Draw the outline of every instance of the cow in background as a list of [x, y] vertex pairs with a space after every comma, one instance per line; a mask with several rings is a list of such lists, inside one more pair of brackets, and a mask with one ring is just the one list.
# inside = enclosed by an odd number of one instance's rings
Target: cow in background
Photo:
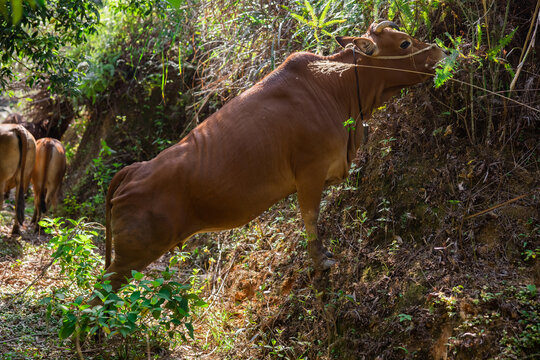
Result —
[[36, 149], [36, 143], [34, 138], [23, 126], [15, 124], [0, 124], [0, 210], [3, 206], [4, 194], [14, 187], [16, 188], [16, 206], [15, 204], [16, 215], [12, 231], [12, 234], [19, 234], [19, 224], [22, 225], [24, 221], [24, 209], [25, 205], [24, 198], [24, 194], [28, 188], [34, 165]]
[[6, 118], [3, 123], [6, 124], [19, 124], [23, 123], [23, 116], [19, 113], [10, 113]]
[[64, 147], [60, 141], [52, 138], [40, 138], [36, 144], [36, 159], [31, 179], [34, 191], [34, 213], [32, 221], [35, 225], [36, 233], [39, 229], [39, 221], [42, 215], [51, 205], [56, 207], [61, 187], [62, 181], [66, 168], [66, 159]]

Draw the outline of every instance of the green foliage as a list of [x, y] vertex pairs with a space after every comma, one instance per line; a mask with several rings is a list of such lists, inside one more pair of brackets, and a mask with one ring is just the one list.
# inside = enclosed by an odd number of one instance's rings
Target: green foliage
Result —
[[90, 224], [86, 223], [84, 219], [75, 220], [59, 218], [53, 219], [46, 218], [39, 223], [45, 230], [45, 232], [52, 235], [48, 246], [54, 250], [52, 255], [53, 261], [61, 267], [61, 271], [67, 278], [70, 282], [74, 282], [80, 290], [88, 290], [99, 273], [96, 269], [103, 268], [103, 263], [102, 258], [97, 252], [97, 248], [92, 241], [98, 237], [97, 232], [91, 228]]
[[436, 69], [436, 75], [434, 78], [434, 83], [436, 88], [441, 86], [454, 76], [454, 74], [457, 69], [459, 65], [457, 61], [460, 55], [462, 55], [461, 51], [458, 49], [463, 45], [463, 41], [462, 37], [456, 37], [455, 39], [448, 33], [445, 34], [452, 43], [453, 47], [446, 47], [441, 40], [437, 39], [437, 45], [450, 53], [444, 60], [439, 63]]
[[[45, 219], [40, 224], [53, 236], [48, 245], [54, 250], [53, 262], [59, 265], [65, 277], [61, 287], [53, 290], [52, 294], [41, 299], [41, 303], [47, 306], [49, 316], [60, 315], [62, 319], [59, 334], [60, 339], [65, 339], [71, 336], [82, 338], [103, 331], [108, 339], [119, 336], [126, 341], [135, 337], [150, 338], [158, 341], [162, 335], [166, 335], [171, 341], [186, 340], [186, 333], [193, 339], [194, 332], [191, 309], [207, 305], [192, 290], [192, 284], [183, 284], [174, 279], [178, 276], [178, 263], [185, 260], [188, 254], [181, 253], [172, 257], [167, 268], [158, 274], [146, 279], [142, 273], [133, 271], [129, 284], [122, 287], [117, 292], [113, 292], [108, 278], [111, 274], [103, 274], [97, 269], [102, 268], [103, 258], [96, 253], [92, 240], [97, 237], [97, 232], [92, 229], [92, 224], [85, 223], [82, 219], [77, 221], [69, 219]], [[91, 308], [85, 300], [90, 292], [94, 293], [88, 300], [99, 298], [103, 304]]]
[[132, 337], [147, 337], [158, 338], [163, 334], [173, 341], [179, 337], [183, 342], [187, 340], [185, 332], [192, 338], [194, 337], [191, 309], [195, 307], [207, 306], [196, 294], [190, 292], [192, 285], [179, 283], [173, 279], [179, 270], [172, 268], [180, 260], [176, 256], [171, 259], [169, 266], [159, 275], [147, 279], [140, 273], [133, 270], [130, 284], [124, 286], [115, 293], [107, 280], [97, 284], [92, 298], [99, 297], [104, 304], [92, 307], [86, 304], [83, 297], [79, 296], [73, 301], [61, 307], [63, 319], [59, 334], [61, 340], [71, 336], [83, 337], [94, 335], [100, 330], [104, 332], [108, 339], [118, 335], [124, 339]]
[[410, 321], [412, 321], [412, 316], [407, 314], [401, 313], [399, 314], [398, 315], [399, 322]]
[[387, 2], [389, 3], [387, 19], [401, 23], [405, 31], [411, 35], [415, 36], [420, 26], [425, 25], [428, 33], [430, 33], [432, 24], [430, 18], [433, 13], [440, 7], [442, 1], [434, 0], [393, 0]]
[[[118, 82], [136, 80], [149, 88], [149, 92], [156, 87], [161, 89], [162, 97], [165, 98], [165, 88], [169, 81], [169, 69], [173, 68], [181, 72], [182, 55], [181, 44], [176, 44], [178, 37], [189, 36], [183, 32], [188, 31], [187, 24], [193, 8], [179, 5], [185, 4], [184, 0], [172, 3], [162, 0], [153, 0], [139, 1], [125, 0], [115, 1], [109, 0], [104, 2], [104, 6], [101, 10], [102, 24], [101, 31], [92, 35], [89, 39], [88, 43], [75, 49], [71, 53], [72, 58], [79, 63], [78, 67], [82, 75], [75, 78], [79, 92], [78, 96], [95, 104], [100, 98], [109, 96], [108, 91]], [[149, 65], [146, 61], [150, 62], [152, 72], [139, 79], [140, 71]], [[170, 56], [179, 56], [176, 62], [171, 61]], [[177, 46], [178, 50], [173, 53], [170, 49]], [[153, 62], [159, 57], [159, 67]]]
[[45, 0], [11, 0], [9, 3], [8, 0], [0, 0], [0, 12], [6, 21], [11, 21], [11, 23], [15, 25], [19, 23], [22, 17], [23, 13], [23, 3], [25, 2], [29, 4], [33, 9], [38, 5], [44, 8], [45, 4]]
[[[27, 85], [31, 87], [37, 83], [48, 80], [53, 90], [69, 92], [72, 85], [70, 81], [72, 75], [76, 70], [76, 65], [72, 59], [68, 57], [63, 49], [64, 46], [81, 44], [86, 41], [86, 37], [96, 31], [96, 26], [99, 20], [99, 12], [95, 2], [78, 0], [49, 0], [44, 5], [42, 1], [15, 1], [9, 2], [3, 0], [0, 4], [0, 9], [4, 16], [0, 17], [0, 48], [1, 52], [0, 79], [0, 88], [5, 89], [11, 82], [25, 78]], [[23, 71], [20, 75], [17, 70]], [[7, 15], [11, 13], [12, 17]]]
[[103, 305], [91, 307], [83, 302], [83, 297], [79, 297], [62, 308], [63, 312], [63, 322], [59, 334], [60, 338], [64, 339], [72, 335], [77, 331], [76, 336], [84, 336], [96, 334], [101, 329], [110, 338], [119, 335], [123, 338], [135, 336], [156, 336], [162, 331], [172, 340], [179, 334], [182, 340], [186, 340], [183, 327], [191, 338], [194, 336], [190, 308], [203, 306], [207, 304], [193, 293], [189, 293], [190, 285], [185, 285], [171, 279], [178, 271], [168, 268], [161, 272], [161, 276], [155, 276], [150, 280], [144, 279], [143, 274], [134, 271], [130, 280], [130, 284], [123, 287], [116, 293], [112, 292], [108, 281], [96, 285], [95, 297], [99, 297], [103, 301]]
[[[310, 16], [307, 18], [303, 15], [298, 14], [291, 12], [291, 16], [299, 22], [304, 25], [308, 26], [312, 29], [315, 40], [320, 44], [319, 33], [320, 32], [330, 37], [334, 36], [328, 31], [326, 29], [338, 24], [344, 23], [347, 19], [339, 19], [335, 18], [335, 13], [333, 19], [327, 21], [328, 14], [332, 4], [336, 1], [334, 0], [328, 0], [324, 6], [321, 12], [320, 16], [317, 15], [314, 8], [308, 0], [304, 0], [304, 13]], [[320, 0], [317, 4], [321, 4]]]
[[347, 130], [349, 133], [351, 130], [355, 130], [355, 122], [353, 118], [350, 118], [343, 122], [343, 125]]
[[101, 140], [101, 149], [97, 158], [93, 159], [93, 167], [92, 171], [93, 175], [93, 179], [97, 185], [101, 192], [101, 194], [105, 194], [107, 192], [108, 186], [114, 175], [119, 169], [123, 165], [115, 162], [111, 164], [106, 163], [106, 159], [108, 158], [116, 152], [106, 144], [105, 140]]
[[105, 140], [101, 140], [101, 148], [97, 157], [92, 160], [92, 164], [87, 167], [86, 175], [90, 177], [92, 184], [97, 188], [97, 192], [84, 201], [79, 201], [73, 193], [68, 193], [64, 198], [63, 202], [66, 213], [72, 215], [81, 215], [95, 218], [98, 215], [104, 213], [104, 206], [109, 184], [113, 177], [124, 164], [112, 161], [115, 151], [106, 144]]

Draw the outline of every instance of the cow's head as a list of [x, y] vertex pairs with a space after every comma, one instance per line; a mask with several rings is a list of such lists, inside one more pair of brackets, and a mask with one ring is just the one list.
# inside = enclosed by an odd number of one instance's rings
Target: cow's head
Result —
[[389, 20], [371, 24], [367, 33], [360, 37], [336, 37], [337, 42], [345, 48], [352, 47], [359, 52], [357, 63], [372, 66], [375, 72], [379, 66], [381, 70], [385, 68], [400, 69], [405, 70], [400, 72], [394, 70], [386, 72], [389, 77], [392, 77], [396, 84], [404, 86], [413, 84], [426, 79], [430, 75], [422, 75], [414, 72], [433, 74], [437, 63], [445, 57], [444, 53], [437, 45], [420, 42], [404, 32], [396, 30], [400, 28], [394, 23]]

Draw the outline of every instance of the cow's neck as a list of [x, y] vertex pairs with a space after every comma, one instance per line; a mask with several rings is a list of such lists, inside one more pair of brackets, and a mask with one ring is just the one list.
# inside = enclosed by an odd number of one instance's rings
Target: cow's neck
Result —
[[[377, 76], [377, 71], [373, 69], [360, 67], [351, 67], [350, 69], [342, 72], [336, 72], [333, 76], [335, 79], [335, 91], [339, 92], [337, 98], [341, 99], [342, 105], [349, 109], [350, 117], [356, 119], [357, 123], [361, 118], [359, 112], [360, 107], [358, 98], [357, 87], [359, 87], [361, 107], [363, 115], [363, 119], [366, 120], [370, 118], [373, 110], [382, 105], [391, 97], [399, 92], [402, 87], [392, 85], [385, 82], [383, 78]], [[366, 62], [366, 58], [362, 56], [359, 52], [353, 53], [352, 49], [347, 49], [335, 55], [325, 58], [330, 61], [341, 62], [347, 64], [353, 64], [356, 57], [356, 60], [362, 59], [360, 63]]]
[[[364, 140], [363, 125], [360, 121], [367, 121], [371, 116], [373, 110], [380, 106], [392, 96], [399, 92], [401, 87], [392, 86], [391, 84], [385, 83], [384, 78], [378, 76], [377, 72], [372, 69], [352, 66], [349, 68], [345, 67], [341, 68], [338, 66], [336, 71], [327, 71], [322, 75], [315, 76], [322, 81], [320, 87], [331, 93], [332, 97], [336, 101], [336, 105], [341, 109], [340, 113], [347, 117], [334, 120], [343, 122], [354, 118], [355, 126], [348, 126], [347, 160], [350, 166], [350, 164], [356, 156], [356, 152]], [[347, 49], [335, 55], [323, 59], [325, 60], [337, 63], [350, 64], [354, 64], [354, 57], [360, 59], [360, 53], [354, 55], [351, 49]], [[365, 56], [360, 62], [367, 62]], [[363, 115], [364, 116], [360, 116], [360, 107]]]

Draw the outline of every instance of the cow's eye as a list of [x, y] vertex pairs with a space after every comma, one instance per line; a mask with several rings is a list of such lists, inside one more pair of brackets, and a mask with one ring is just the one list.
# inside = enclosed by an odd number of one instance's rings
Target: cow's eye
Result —
[[411, 42], [407, 41], [403, 41], [400, 46], [403, 50], [404, 49], [408, 48], [411, 44]]

